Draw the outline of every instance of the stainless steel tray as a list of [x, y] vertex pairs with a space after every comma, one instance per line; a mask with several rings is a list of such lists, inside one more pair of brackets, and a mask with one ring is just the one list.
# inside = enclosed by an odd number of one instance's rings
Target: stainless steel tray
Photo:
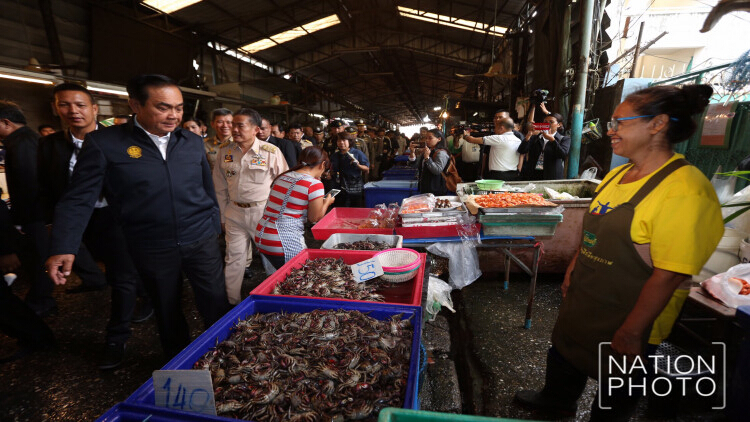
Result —
[[321, 249], [336, 249], [335, 246], [341, 243], [348, 243], [366, 240], [370, 241], [385, 242], [393, 248], [402, 248], [403, 236], [399, 235], [366, 234], [344, 233], [335, 233], [328, 238], [321, 246]]
[[462, 202], [458, 196], [439, 196], [435, 198], [442, 199], [447, 199], [452, 202], [461, 203], [460, 207], [449, 209], [433, 209], [433, 211], [418, 213], [409, 213], [405, 214], [399, 213], [402, 218], [406, 217], [409, 218], [420, 218], [424, 219], [454, 215], [468, 214], [468, 210]]
[[549, 212], [555, 209], [555, 207], [511, 207], [507, 208], [479, 208], [480, 212], [484, 214], [544, 214]]

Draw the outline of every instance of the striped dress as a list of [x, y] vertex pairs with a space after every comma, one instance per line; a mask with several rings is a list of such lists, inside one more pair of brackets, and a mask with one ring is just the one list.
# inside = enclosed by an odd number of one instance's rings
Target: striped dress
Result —
[[[295, 172], [289, 172], [279, 177], [271, 188], [271, 192], [265, 208], [264, 213], [257, 226], [255, 242], [259, 245], [260, 252], [268, 255], [285, 256], [276, 226], [276, 221], [279, 217], [279, 213], [283, 200], [295, 179], [302, 177], [294, 187], [288, 200], [284, 215], [291, 218], [306, 219], [309, 202], [324, 196], [324, 188], [322, 182], [309, 175], [305, 175]], [[260, 242], [259, 235], [264, 226], [262, 242]], [[299, 233], [301, 238], [304, 233]]]

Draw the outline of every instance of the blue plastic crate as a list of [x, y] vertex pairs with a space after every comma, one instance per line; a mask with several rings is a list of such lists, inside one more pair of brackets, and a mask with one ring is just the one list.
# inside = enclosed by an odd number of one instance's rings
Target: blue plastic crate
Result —
[[[166, 370], [183, 369], [191, 369], [196, 361], [219, 342], [227, 338], [231, 330], [239, 319], [245, 319], [256, 313], [287, 312], [310, 312], [317, 309], [332, 309], [355, 310], [367, 312], [369, 316], [381, 320], [389, 319], [392, 315], [404, 314], [404, 319], [411, 318], [414, 330], [408, 376], [404, 401], [404, 408], [412, 409], [417, 406], [417, 392], [419, 372], [419, 353], [422, 325], [421, 307], [416, 306], [322, 300], [276, 296], [257, 296], [251, 295], [213, 325], [162, 368]], [[140, 405], [154, 406], [155, 402], [153, 380], [150, 379], [127, 398], [126, 403]], [[234, 419], [208, 416], [206, 420], [233, 421]]]
[[364, 193], [366, 208], [373, 208], [375, 205], [383, 203], [387, 205], [391, 203], [401, 203], [403, 199], [415, 195], [419, 194], [417, 181], [411, 180], [381, 180], [383, 181], [371, 182], [364, 185]]
[[206, 422], [216, 420], [214, 417], [197, 413], [177, 411], [154, 406], [133, 404], [123, 402], [114, 406], [96, 420], [98, 422], [141, 422], [145, 421], [152, 422], [170, 422], [174, 421], [193, 422]]
[[383, 172], [383, 180], [412, 180], [416, 179], [417, 175], [417, 169], [409, 167], [394, 167], [390, 169]]

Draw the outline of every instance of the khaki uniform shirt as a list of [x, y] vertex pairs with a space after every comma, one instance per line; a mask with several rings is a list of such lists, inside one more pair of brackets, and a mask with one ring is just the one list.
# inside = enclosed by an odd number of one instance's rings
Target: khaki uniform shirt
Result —
[[300, 145], [303, 150], [311, 146], [313, 146], [313, 144], [311, 141], [304, 139], [303, 139], [300, 141]]
[[284, 156], [277, 147], [269, 143], [256, 139], [251, 148], [244, 154], [237, 143], [231, 142], [219, 148], [217, 164], [213, 170], [213, 180], [223, 222], [225, 217], [225, 209], [231, 202], [248, 203], [267, 200], [270, 194], [271, 183], [279, 175], [288, 169]]
[[[222, 144], [215, 135], [214, 137], [209, 137], [204, 140], [204, 147], [210, 167], [213, 171], [213, 169], [217, 160], [218, 151]], [[231, 135], [226, 142], [231, 142], [232, 140]]]

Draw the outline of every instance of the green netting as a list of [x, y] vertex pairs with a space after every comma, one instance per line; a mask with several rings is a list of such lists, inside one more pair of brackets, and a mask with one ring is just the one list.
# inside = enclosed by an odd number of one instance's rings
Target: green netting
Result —
[[[743, 102], [738, 105], [731, 129], [728, 148], [700, 147], [700, 139], [702, 131], [703, 121], [701, 117], [697, 133], [688, 140], [676, 146], [675, 151], [685, 155], [689, 162], [697, 167], [710, 179], [720, 165], [723, 171], [732, 171], [742, 159], [750, 155], [750, 102]], [[739, 178], [736, 188], [738, 191], [749, 183]]]

